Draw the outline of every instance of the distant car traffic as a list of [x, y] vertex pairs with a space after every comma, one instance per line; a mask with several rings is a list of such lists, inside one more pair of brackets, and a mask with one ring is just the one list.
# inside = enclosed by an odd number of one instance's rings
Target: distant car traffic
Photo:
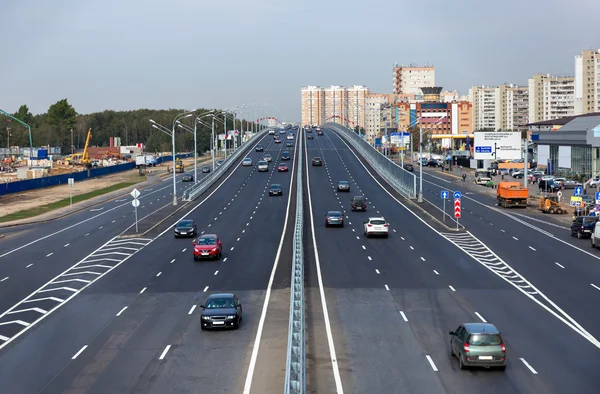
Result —
[[270, 135], [274, 135], [275, 134], [275, 130], [269, 130], [268, 133]]
[[292, 140], [294, 139], [294, 135], [290, 134], [288, 134], [286, 138], [288, 139], [286, 140]]
[[267, 153], [263, 155], [263, 160], [268, 161], [266, 162], [271, 162], [272, 160], [272, 155]]
[[338, 182], [337, 189], [338, 192], [349, 192], [350, 190], [350, 185], [348, 181], [343, 180]]
[[269, 196], [278, 196], [276, 195], [282, 196], [282, 189], [280, 184], [272, 184], [269, 189]]
[[319, 136], [323, 136], [323, 134], [324, 136], [323, 131], [319, 130], [318, 132], [317, 130], [317, 135]]
[[278, 167], [278, 172], [288, 172], [288, 167], [286, 163], [280, 163]]
[[219, 166], [223, 164], [224, 160], [225, 159], [221, 159], [217, 161], [217, 166]]
[[264, 146], [262, 145], [258, 145], [255, 147], [255, 151], [258, 152], [263, 152], [264, 150]]
[[211, 172], [211, 168], [208, 166], [203, 166], [201, 170], [202, 173], [209, 173]]
[[308, 133], [312, 133], [312, 128], [307, 128], [306, 131]]
[[195, 237], [197, 234], [197, 228], [196, 223], [192, 220], [180, 220], [176, 225], [174, 229], [174, 234], [175, 238], [182, 237]]
[[355, 196], [350, 200], [351, 202], [351, 210], [354, 211], [359, 210], [366, 211], [367, 208], [366, 201], [365, 197], [361, 196]]
[[287, 151], [283, 151], [281, 155], [281, 160], [290, 160], [290, 153]]
[[253, 162], [251, 158], [247, 157], [245, 158], [244, 158], [242, 162], [242, 166], [252, 166]]
[[260, 161], [259, 161], [257, 166], [259, 172], [265, 172], [269, 170], [269, 166], [267, 161], [263, 160], [262, 160]]
[[307, 139], [312, 140], [314, 139], [314, 136], [312, 134], [308, 134], [307, 137]]
[[344, 227], [344, 218], [342, 212], [338, 211], [329, 211], [325, 216], [325, 227], [333, 226], [337, 226]]
[[312, 166], [322, 166], [322, 159], [319, 157], [314, 157], [312, 160]]
[[412, 172], [414, 171], [414, 167], [413, 164], [407, 163], [405, 163], [403, 168], [407, 171]]
[[459, 361], [459, 366], [462, 371], [471, 366], [479, 366], [488, 368], [492, 367], [496, 367], [501, 370], [505, 370], [507, 362], [506, 348], [502, 337], [499, 331], [493, 324], [487, 323], [463, 323], [456, 330], [450, 332], [450, 345], [451, 355], [457, 357]]
[[204, 258], [209, 258], [220, 259], [222, 252], [222, 243], [216, 234], [204, 234], [199, 237], [193, 241], [193, 252], [194, 260], [198, 260]]
[[201, 319], [201, 329], [203, 330], [215, 328], [230, 328], [237, 329], [240, 327], [242, 320], [242, 306], [237, 296], [232, 293], [222, 293], [220, 294], [213, 294], [209, 296], [205, 304], [200, 306], [202, 308]]
[[372, 217], [364, 222], [364, 234], [367, 238], [373, 235], [381, 235], [387, 238], [389, 234], [388, 229], [389, 229], [389, 225], [383, 217]]
[[182, 182], [193, 182], [194, 180], [194, 175], [191, 173], [187, 173], [182, 176]]
[[292, 142], [287, 142], [286, 145], [286, 147], [294, 147], [294, 143]]
[[274, 143], [281, 143], [281, 139], [279, 138], [275, 138], [274, 141]]

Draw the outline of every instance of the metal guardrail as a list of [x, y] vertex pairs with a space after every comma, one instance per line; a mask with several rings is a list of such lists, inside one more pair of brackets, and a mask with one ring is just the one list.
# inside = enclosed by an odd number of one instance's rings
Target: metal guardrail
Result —
[[297, 189], [296, 212], [293, 245], [293, 255], [291, 281], [290, 309], [286, 367], [285, 394], [306, 394], [306, 370], [305, 365], [306, 355], [305, 340], [304, 287], [304, 269], [303, 236], [304, 221], [303, 212], [303, 191], [302, 180], [303, 158], [303, 139], [300, 131], [298, 136], [299, 148], [297, 175]]
[[184, 192], [183, 197], [183, 201], [191, 201], [199, 196], [216, 182], [216, 180], [232, 166], [237, 160], [237, 159], [248, 151], [248, 147], [252, 147], [254, 143], [269, 132], [265, 129], [264, 131], [258, 132], [242, 145], [208, 176], [206, 176], [203, 180]]
[[353, 131], [350, 129], [336, 123], [326, 123], [323, 127], [329, 128], [334, 130], [359, 151], [364, 158], [367, 159], [380, 176], [386, 180], [396, 190], [407, 197], [413, 199], [417, 197], [417, 179], [416, 175], [406, 170], [388, 158], [378, 151]]

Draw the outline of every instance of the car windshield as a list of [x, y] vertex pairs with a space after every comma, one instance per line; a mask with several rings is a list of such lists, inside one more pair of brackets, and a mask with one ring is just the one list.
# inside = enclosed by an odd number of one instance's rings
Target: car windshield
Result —
[[217, 242], [216, 238], [212, 237], [202, 237], [198, 239], [197, 244], [198, 245], [216, 245], [217, 243]]
[[193, 221], [180, 221], [177, 225], [178, 228], [191, 227], [193, 225]]
[[321, 158], [320, 157], [316, 157], [312, 160], [319, 160], [320, 162]]
[[354, 197], [353, 201], [356, 202], [364, 202], [364, 198], [362, 197]]
[[267, 165], [267, 162], [265, 161], [261, 161], [257, 164], [260, 165]]
[[281, 163], [280, 162], [279, 167], [286, 167], [288, 166], [284, 163]]
[[373, 219], [369, 221], [371, 222], [369, 223], [377, 225], [382, 225], [386, 223], [385, 220], [379, 219]]
[[269, 158], [272, 156], [270, 154], [266, 154], [265, 153], [264, 158]]
[[331, 211], [326, 214], [330, 217], [340, 217], [342, 216], [341, 212], [337, 211]]
[[234, 302], [233, 298], [213, 298], [208, 300], [205, 306], [205, 309], [230, 308], [234, 308]]
[[341, 185], [346, 185], [350, 183], [347, 181], [339, 181], [340, 186]]
[[274, 184], [273, 186], [272, 184], [270, 188], [273, 189], [279, 189], [282, 187], [278, 184]]
[[502, 344], [502, 340], [498, 334], [472, 334], [468, 341], [469, 344], [475, 346], [497, 346]]
[[244, 161], [249, 162], [252, 160], [249, 158], [245, 158]]

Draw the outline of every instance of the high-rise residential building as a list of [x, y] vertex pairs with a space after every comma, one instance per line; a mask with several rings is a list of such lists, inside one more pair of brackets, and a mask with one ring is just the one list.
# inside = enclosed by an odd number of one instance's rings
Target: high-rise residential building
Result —
[[528, 80], [529, 100], [529, 122], [532, 123], [545, 120], [549, 120], [575, 115], [575, 77], [571, 76], [552, 76], [549, 74], [535, 74], [532, 78]]
[[501, 130], [505, 131], [512, 130], [517, 131], [526, 129], [526, 126], [529, 122], [529, 91], [528, 86], [518, 86], [510, 84], [511, 85], [501, 85], [502, 105], [503, 110], [501, 112]]
[[473, 125], [474, 131], [486, 130], [490, 131], [501, 130], [501, 100], [500, 91], [497, 87], [485, 86], [475, 86], [470, 89], [469, 94], [473, 110]]
[[382, 121], [382, 108], [394, 102], [394, 95], [388, 94], [381, 94], [371, 93], [366, 96], [365, 102], [366, 106], [365, 113], [365, 131], [368, 141], [372, 142], [376, 136], [378, 136], [382, 126], [381, 119]]
[[397, 95], [406, 94], [421, 95], [421, 87], [431, 87], [435, 86], [435, 68], [431, 65], [418, 66], [413, 64], [407, 65], [400, 65], [396, 64], [393, 69], [393, 93]]
[[302, 125], [318, 125], [324, 123], [324, 112], [325, 108], [324, 101], [325, 94], [324, 89], [318, 86], [306, 86], [301, 89]]
[[345, 87], [336, 85], [332, 85], [324, 89], [324, 122], [334, 122], [346, 125], [345, 116], [347, 112], [347, 96]]
[[575, 56], [575, 115], [597, 112], [600, 112], [600, 50], [593, 50], [583, 50], [581, 54]]
[[366, 125], [365, 122], [366, 98], [369, 93], [369, 89], [365, 86], [359, 85], [355, 85], [346, 89], [347, 105], [347, 111], [345, 115], [346, 121], [353, 127], [359, 126], [364, 129]]

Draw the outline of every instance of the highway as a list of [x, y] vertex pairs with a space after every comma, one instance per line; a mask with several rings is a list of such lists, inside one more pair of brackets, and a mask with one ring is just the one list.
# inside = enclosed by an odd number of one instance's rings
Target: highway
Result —
[[[460, 248], [450, 243], [451, 233], [441, 235], [425, 224], [382, 189], [340, 139], [328, 129], [323, 136], [307, 142], [307, 157], [324, 157], [325, 167], [308, 167], [315, 236], [337, 359], [336, 363], [345, 392], [371, 392], [456, 393], [469, 392], [562, 393], [571, 391], [585, 393], [596, 392], [600, 380], [594, 370], [600, 359], [598, 347], [483, 264], [476, 261]], [[450, 357], [448, 332], [464, 323], [484, 320], [494, 323], [503, 332], [510, 362], [505, 372], [480, 370], [459, 371], [457, 360]], [[335, 369], [332, 362], [318, 364], [318, 371], [309, 370], [309, 382], [316, 392], [335, 392]], [[391, 225], [390, 239], [366, 239], [362, 234], [362, 221], [370, 215], [383, 215]], [[574, 295], [556, 295], [555, 300], [561, 305], [566, 298], [579, 298], [579, 305], [570, 304], [565, 313], [581, 315], [592, 312], [585, 306], [589, 295], [572, 282], [567, 289]], [[324, 228], [323, 217], [326, 210], [346, 208], [348, 224], [343, 228]], [[369, 212], [349, 212], [349, 197], [362, 193], [368, 198]], [[331, 355], [326, 341], [317, 342], [318, 346], [310, 346], [309, 359], [330, 359]], [[528, 272], [523, 276], [534, 283], [547, 277], [564, 275], [563, 271], [550, 272], [546, 269]], [[537, 258], [521, 254], [511, 254], [510, 265], [538, 264]], [[339, 180], [349, 180], [353, 189], [348, 195], [337, 193], [331, 188]], [[495, 226], [486, 225], [472, 231], [476, 237], [488, 236]], [[307, 281], [311, 289], [318, 283], [314, 267]], [[499, 255], [506, 250], [498, 250], [498, 242], [488, 245]]]
[[[4, 349], [0, 355], [3, 365], [16, 367], [2, 369], [2, 392], [68, 392], [79, 391], [105, 393], [132, 392], [195, 392], [199, 390], [212, 393], [242, 391], [268, 286], [273, 307], [289, 308], [289, 264], [282, 264], [275, 270], [278, 260], [291, 262], [291, 247], [283, 247], [283, 230], [289, 201], [293, 159], [288, 172], [277, 172], [276, 164], [282, 150], [295, 150], [272, 143], [272, 136], [264, 138], [265, 150], [274, 156], [269, 173], [258, 173], [255, 167], [237, 167], [224, 182], [207, 197], [203, 196], [185, 216], [195, 220], [201, 233], [218, 233], [225, 247], [221, 261], [193, 262], [191, 239], [174, 239], [170, 228], [145, 240], [132, 239], [144, 245], [136, 254], [88, 288]], [[233, 291], [239, 295], [244, 309], [244, 321], [240, 330], [227, 332], [200, 332], [199, 321], [200, 305], [210, 292]], [[283, 333], [278, 351], [272, 351], [267, 344], [263, 346], [264, 352], [276, 358], [267, 360], [259, 352], [254, 385], [258, 391], [272, 383], [272, 363], [284, 364], [288, 309], [284, 311], [283, 325], [264, 328]], [[269, 197], [266, 189], [272, 183], [281, 183], [285, 196]], [[32, 351], [37, 355], [29, 367], [18, 372], [17, 367]], [[283, 387], [283, 376], [277, 371], [278, 387]], [[263, 154], [252, 152], [248, 156], [255, 160]], [[278, 324], [271, 319], [265, 318], [267, 323]], [[33, 370], [38, 378], [31, 379]]]
[[[11, 273], [10, 279], [0, 283], [0, 294], [7, 296], [0, 309], [0, 363], [0, 392], [74, 393], [187, 392], [226, 393], [279, 393], [283, 391], [288, 324], [297, 155], [304, 155], [305, 266], [307, 337], [307, 392], [322, 393], [597, 393], [599, 385], [600, 346], [594, 302], [600, 295], [588, 282], [600, 283], [595, 250], [580, 251], [578, 240], [565, 239], [556, 227], [534, 228], [496, 211], [485, 196], [465, 195], [462, 223], [469, 232], [440, 231], [422, 220], [423, 214], [400, 201], [366, 160], [360, 160], [335, 132], [326, 129], [324, 135], [304, 142], [304, 149], [288, 148], [266, 135], [260, 142], [273, 157], [269, 172], [257, 173], [256, 160], [264, 154], [251, 150], [254, 167], [235, 166], [218, 184], [169, 221], [143, 237], [115, 238], [121, 231], [98, 230], [69, 243], [73, 231], [66, 231], [0, 258], [0, 269]], [[449, 352], [449, 334], [463, 322], [493, 322], [503, 333], [509, 361], [505, 371], [477, 369], [461, 371]], [[210, 293], [235, 291], [244, 307], [244, 320], [239, 331], [200, 331], [199, 307]], [[219, 234], [224, 246], [222, 260], [193, 262], [191, 239], [174, 239], [171, 226], [181, 217], [195, 219], [199, 232]], [[390, 238], [364, 238], [362, 222], [370, 216], [384, 216], [390, 224]], [[344, 228], [325, 228], [324, 217], [328, 210], [344, 210]], [[444, 186], [452, 190], [452, 185], [427, 174], [425, 189], [431, 197]], [[349, 199], [355, 195], [366, 196], [368, 212], [350, 212]], [[289, 172], [277, 172], [276, 167], [283, 150], [293, 152]], [[267, 190], [271, 183], [281, 183], [284, 195], [269, 198]], [[19, 255], [27, 249], [34, 265], [23, 268]], [[349, 180], [351, 192], [337, 193], [337, 181]], [[37, 248], [44, 244], [56, 253], [48, 257]], [[323, 158], [324, 166], [310, 165], [315, 156]], [[42, 286], [64, 270], [51, 286]]]

